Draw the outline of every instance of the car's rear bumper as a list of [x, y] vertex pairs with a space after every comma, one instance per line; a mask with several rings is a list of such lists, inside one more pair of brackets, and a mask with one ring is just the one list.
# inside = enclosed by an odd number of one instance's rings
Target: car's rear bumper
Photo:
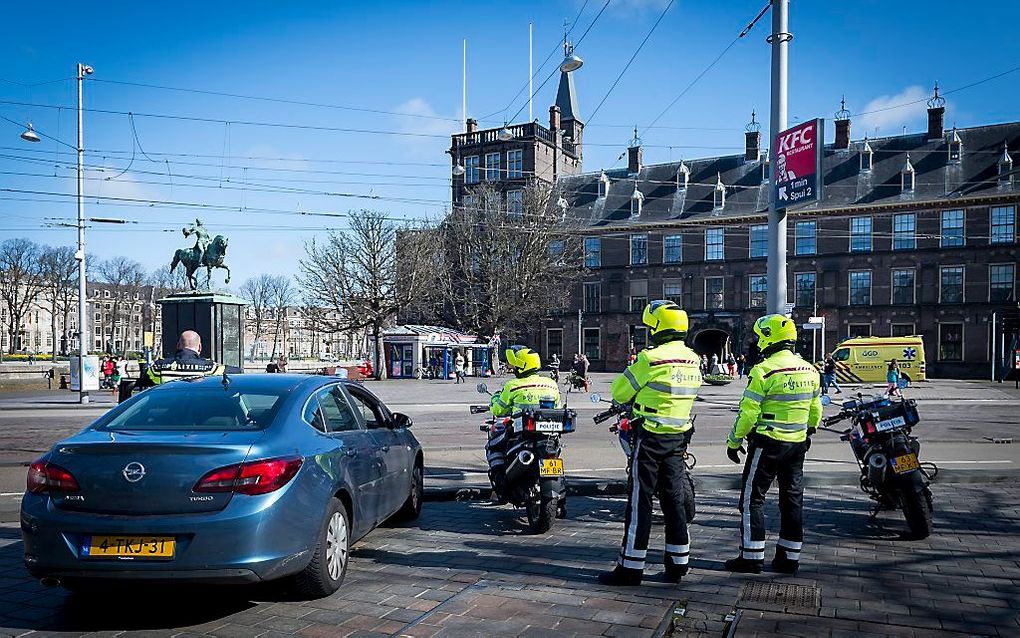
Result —
[[[35, 577], [122, 579], [144, 579], [216, 582], [252, 582], [280, 578], [299, 572], [308, 564], [321, 523], [297, 495], [288, 490], [258, 497], [235, 498], [220, 512], [156, 516], [114, 516], [62, 510], [43, 495], [27, 494], [22, 501], [21, 524], [27, 570]], [[176, 541], [175, 557], [171, 560], [109, 559], [87, 558], [81, 551], [84, 538], [90, 535], [149, 535], [172, 536]]]

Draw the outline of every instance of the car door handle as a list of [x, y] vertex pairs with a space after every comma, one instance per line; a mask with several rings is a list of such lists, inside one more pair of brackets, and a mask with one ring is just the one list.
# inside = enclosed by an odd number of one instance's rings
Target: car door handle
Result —
[[344, 453], [345, 453], [345, 456], [349, 457], [353, 457], [357, 456], [357, 450], [355, 449], [346, 449]]

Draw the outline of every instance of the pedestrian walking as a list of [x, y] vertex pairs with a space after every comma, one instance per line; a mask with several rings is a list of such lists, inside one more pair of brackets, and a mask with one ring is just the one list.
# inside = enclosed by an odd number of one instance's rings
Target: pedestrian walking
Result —
[[709, 374], [719, 374], [719, 356], [713, 352], [709, 364]]
[[888, 397], [896, 396], [902, 399], [902, 394], [899, 388], [900, 370], [899, 370], [897, 361], [894, 357], [888, 364], [886, 377], [887, 385], [885, 394]]
[[760, 573], [764, 562], [766, 539], [764, 507], [765, 497], [774, 480], [778, 479], [779, 491], [780, 533], [772, 566], [777, 572], [793, 574], [798, 569], [803, 537], [803, 466], [805, 455], [810, 446], [810, 437], [821, 423], [822, 407], [817, 369], [794, 353], [797, 337], [796, 325], [783, 315], [774, 314], [761, 317], [753, 325], [763, 360], [750, 370], [748, 385], [739, 404], [739, 414], [726, 441], [728, 459], [741, 464], [740, 453], [745, 451], [741, 441], [748, 440], [738, 508], [741, 514], [740, 552], [736, 558], [724, 562], [727, 570], [742, 573]]
[[465, 373], [465, 359], [463, 355], [460, 351], [457, 351], [454, 361], [455, 379], [456, 377], [455, 384], [466, 383]]
[[826, 357], [823, 369], [823, 377], [822, 394], [828, 394], [829, 387], [834, 387], [837, 394], [841, 394], [842, 391], [836, 380], [836, 364], [831, 354]]
[[747, 358], [742, 352], [737, 358], [737, 362], [738, 378], [742, 379], [746, 372]]
[[709, 374], [709, 370], [708, 366], [709, 364], [708, 359], [706, 355], [702, 354], [700, 360], [700, 367], [702, 375], [704, 376]]
[[736, 360], [731, 352], [726, 354], [726, 365], [729, 376], [732, 377], [736, 376]]
[[584, 392], [590, 392], [590, 381], [589, 377], [590, 363], [585, 353], [581, 353], [579, 356], [580, 370], [584, 385]]
[[118, 358], [116, 364], [117, 372], [118, 376], [122, 379], [127, 378], [128, 374], [128, 363], [124, 356]]
[[52, 367], [46, 372], [47, 386], [48, 389], [52, 389], [52, 383], [55, 376], [55, 372]]
[[280, 355], [277, 361], [277, 371], [281, 373], [286, 373], [287, 371], [288, 360], [284, 355]]

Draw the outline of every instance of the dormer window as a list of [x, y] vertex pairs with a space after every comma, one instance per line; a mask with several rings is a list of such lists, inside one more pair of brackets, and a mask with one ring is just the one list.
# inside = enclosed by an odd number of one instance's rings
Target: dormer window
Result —
[[867, 173], [872, 170], [873, 162], [873, 150], [870, 145], [869, 141], [865, 138], [863, 147], [862, 147], [860, 155], [860, 172]]
[[644, 196], [635, 185], [635, 188], [630, 200], [630, 219], [636, 219], [640, 217], [642, 211]]
[[998, 165], [998, 180], [1000, 184], [1012, 184], [1013, 178], [1012, 169], [1013, 165], [1013, 161], [1008, 151], [1008, 142], [1004, 146], [1003, 154], [1000, 159]]
[[910, 161], [909, 153], [907, 153], [905, 165], [901, 171], [901, 193], [911, 193], [914, 191], [915, 181], [915, 170]]
[[676, 186], [677, 190], [683, 190], [687, 188], [690, 176], [690, 170], [682, 160], [676, 176]]
[[721, 174], [717, 174], [717, 181], [713, 193], [713, 210], [718, 211], [723, 209], [725, 205], [726, 190], [725, 186], [721, 180]]
[[948, 158], [950, 164], [959, 164], [962, 158], [963, 146], [962, 140], [955, 127], [949, 137]]
[[598, 187], [598, 198], [607, 198], [610, 186], [610, 180], [604, 171], [602, 171], [599, 178]]

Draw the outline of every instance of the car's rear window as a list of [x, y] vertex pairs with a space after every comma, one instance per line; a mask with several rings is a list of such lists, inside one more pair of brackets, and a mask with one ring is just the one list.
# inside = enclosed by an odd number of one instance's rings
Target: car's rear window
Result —
[[134, 400], [110, 412], [95, 428], [100, 431], [121, 430], [151, 431], [156, 430], [192, 430], [209, 431], [256, 430], [263, 429], [270, 424], [285, 395], [265, 391], [255, 392], [237, 391], [230, 388], [215, 387], [189, 388], [178, 391], [155, 390], [144, 392]]

